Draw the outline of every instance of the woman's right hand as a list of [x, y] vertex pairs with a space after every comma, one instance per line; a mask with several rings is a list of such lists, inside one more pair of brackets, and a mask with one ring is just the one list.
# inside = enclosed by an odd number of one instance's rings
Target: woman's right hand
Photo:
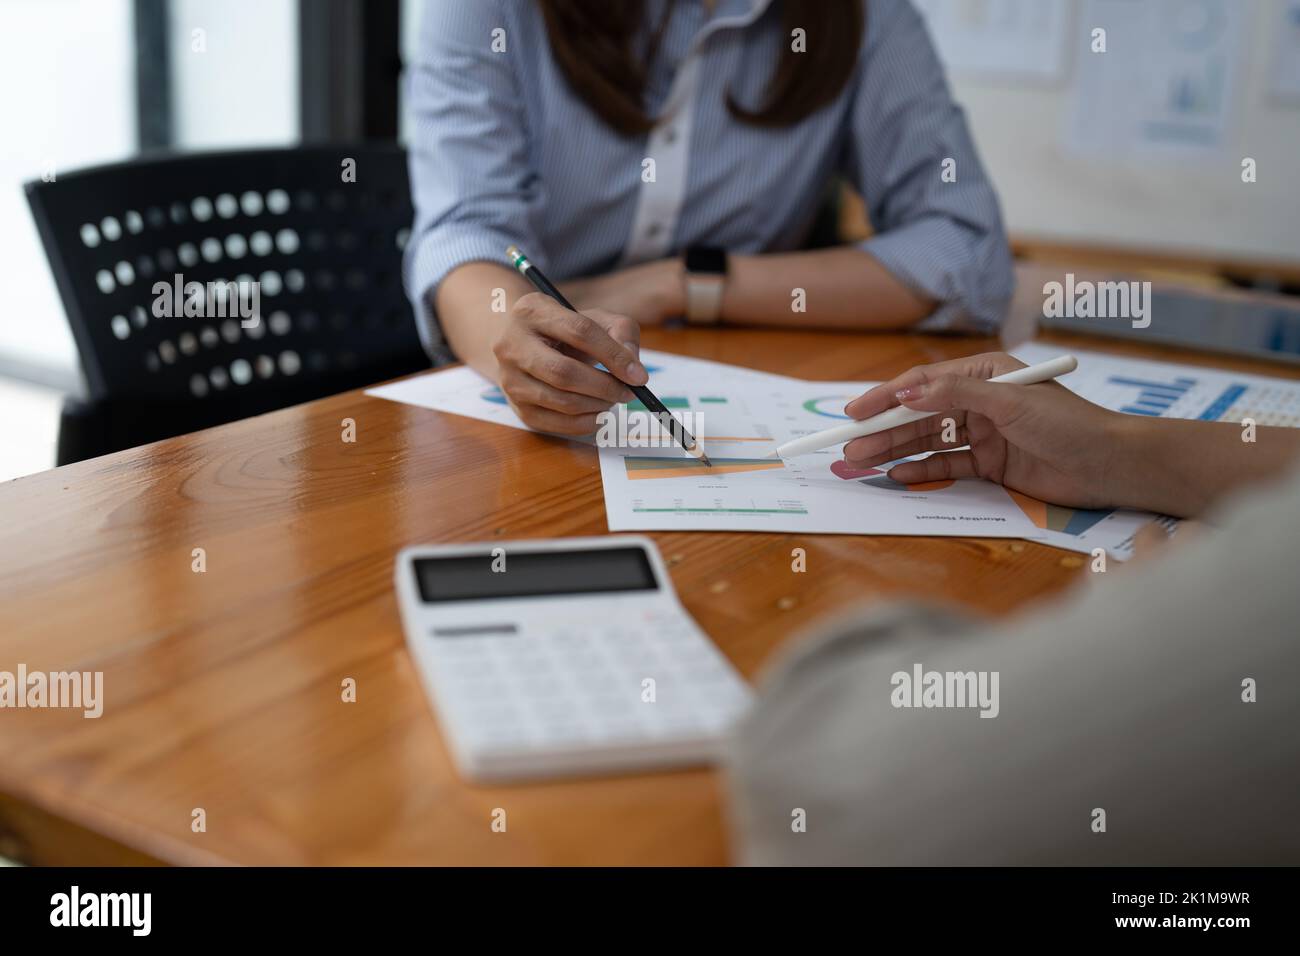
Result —
[[[938, 451], [924, 460], [898, 464], [889, 471], [889, 477], [906, 485], [946, 479], [980, 477], [1055, 504], [1086, 508], [1122, 506], [1132, 499], [1111, 466], [1128, 418], [1088, 402], [1054, 381], [1028, 386], [989, 383], [987, 379], [1025, 366], [1005, 353], [990, 353], [915, 368], [849, 402], [844, 412], [855, 419], [866, 419], [901, 403], [911, 409], [936, 412], [935, 416], [849, 442], [844, 449], [845, 459], [852, 467], [867, 467], [926, 452]], [[946, 430], [954, 440], [942, 441]]]
[[[551, 298], [536, 292], [521, 296], [514, 304], [507, 327], [493, 347], [499, 370], [499, 384], [513, 410], [526, 425], [540, 431], [564, 435], [588, 435], [597, 430], [599, 414], [633, 397], [626, 385], [645, 385], [649, 376], [639, 360], [639, 324], [627, 317], [595, 309], [580, 313], [569, 311]], [[612, 374], [593, 368], [594, 362], [601, 362]]]

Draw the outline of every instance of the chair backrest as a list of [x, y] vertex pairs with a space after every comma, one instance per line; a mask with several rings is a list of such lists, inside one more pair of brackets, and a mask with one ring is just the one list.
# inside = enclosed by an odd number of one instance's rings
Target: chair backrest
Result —
[[92, 400], [180, 401], [210, 413], [223, 404], [239, 411], [215, 416], [230, 419], [428, 367], [400, 278], [401, 252], [409, 233], [411, 210], [404, 150], [394, 145], [350, 145], [162, 156], [58, 175], [57, 181], [28, 183], [26, 193], [74, 334]]

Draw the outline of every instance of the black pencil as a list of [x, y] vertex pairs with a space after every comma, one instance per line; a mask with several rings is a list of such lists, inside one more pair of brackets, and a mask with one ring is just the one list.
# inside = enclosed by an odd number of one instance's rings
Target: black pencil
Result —
[[[707, 467], [711, 467], [711, 463], [699, 443], [681, 424], [647, 386], [627, 385], [635, 396], [684, 449], [687, 453], [701, 461]], [[539, 269], [530, 262], [517, 246], [511, 245], [506, 251], [511, 264], [541, 292], [549, 296], [569, 311], [577, 311]]]

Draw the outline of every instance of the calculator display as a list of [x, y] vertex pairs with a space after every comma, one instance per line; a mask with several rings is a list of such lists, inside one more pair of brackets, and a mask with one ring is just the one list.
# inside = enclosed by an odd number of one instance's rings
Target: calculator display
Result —
[[657, 589], [657, 583], [645, 551], [638, 547], [573, 551], [535, 551], [511, 553], [507, 550], [494, 556], [490, 551], [471, 555], [419, 558], [413, 562], [421, 598], [425, 603]]

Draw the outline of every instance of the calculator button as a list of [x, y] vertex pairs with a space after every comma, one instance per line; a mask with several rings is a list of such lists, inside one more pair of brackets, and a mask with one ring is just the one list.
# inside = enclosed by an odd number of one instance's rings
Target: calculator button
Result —
[[697, 717], [697, 724], [703, 734], [717, 735], [727, 731], [733, 722], [732, 718], [724, 712], [708, 709], [699, 713]]
[[581, 709], [570, 695], [542, 697], [528, 701], [527, 705], [529, 710], [541, 721], [552, 721], [560, 719], [569, 720]]
[[517, 682], [514, 687], [519, 697], [530, 700], [555, 699], [561, 699], [568, 698], [571, 694], [571, 689], [567, 681], [562, 680], [553, 675], [545, 677], [539, 677]]
[[503, 704], [492, 701], [481, 701], [466, 706], [466, 713], [474, 727], [491, 728], [516, 728], [522, 725], [521, 715], [517, 709], [508, 704]]
[[643, 632], [629, 632], [617, 641], [609, 642], [608, 646], [611, 651], [623, 653], [653, 648], [655, 642], [653, 635]]
[[541, 741], [545, 744], [574, 744], [586, 742], [591, 739], [591, 735], [585, 725], [575, 722], [558, 722], [549, 724], [544, 724], [539, 728]]
[[689, 695], [694, 699], [711, 701], [736, 699], [737, 694], [729, 675], [719, 670], [712, 675], [702, 672], [692, 673], [682, 681], [682, 692]]
[[653, 676], [652, 672], [660, 666], [661, 659], [658, 655], [650, 653], [630, 653], [612, 656], [611, 663], [621, 672], [635, 672], [641, 677]]
[[518, 728], [506, 725], [484, 726], [477, 727], [466, 735], [471, 748], [477, 750], [489, 750], [493, 751], [518, 749], [532, 745], [532, 738], [526, 734], [522, 736]]
[[584, 644], [570, 648], [564, 653], [563, 660], [567, 665], [578, 668], [591, 666], [600, 659], [601, 655], [589, 645]]
[[479, 700], [494, 697], [503, 698], [507, 696], [507, 685], [493, 674], [485, 677], [470, 679], [442, 679], [438, 681], [438, 687], [441, 694], [453, 699]]
[[588, 721], [593, 727], [624, 726], [640, 728], [640, 716], [635, 709], [638, 705], [622, 701], [599, 707], [589, 707], [587, 717]]
[[447, 660], [482, 656], [488, 651], [480, 640], [469, 638], [454, 639], [450, 638], [439, 638], [430, 636], [430, 640], [434, 643], [438, 654]]
[[694, 713], [681, 706], [663, 706], [655, 705], [656, 709], [652, 711], [648, 726], [652, 733], [657, 736], [676, 736], [699, 731], [700, 723]]
[[540, 678], [548, 676], [553, 673], [552, 661], [547, 657], [541, 656], [529, 656], [510, 659], [504, 661], [505, 669], [514, 676], [521, 679]]
[[664, 645], [669, 645], [674, 647], [690, 643], [694, 643], [701, 640], [693, 629], [683, 627], [681, 628], [666, 628], [655, 635], [658, 643]]
[[577, 693], [582, 694], [599, 693], [604, 688], [618, 683], [619, 679], [614, 669], [602, 661], [597, 661], [584, 668], [575, 668], [569, 676], [571, 684]]
[[634, 718], [628, 717], [606, 719], [593, 724], [591, 734], [593, 739], [608, 743], [619, 742], [633, 742], [645, 738], [647, 732], [642, 722]]
[[687, 670], [697, 667], [703, 667], [716, 666], [717, 658], [710, 648], [692, 643], [673, 648], [671, 659], [678, 669]]
[[495, 673], [495, 664], [489, 658], [466, 657], [468, 658], [456, 658], [445, 662], [447, 673], [459, 680], [476, 680]]
[[616, 700], [633, 698], [640, 693], [640, 676], [629, 673], [619, 666], [615, 665], [606, 668], [598, 678], [585, 681], [583, 685], [588, 696], [595, 700]]

